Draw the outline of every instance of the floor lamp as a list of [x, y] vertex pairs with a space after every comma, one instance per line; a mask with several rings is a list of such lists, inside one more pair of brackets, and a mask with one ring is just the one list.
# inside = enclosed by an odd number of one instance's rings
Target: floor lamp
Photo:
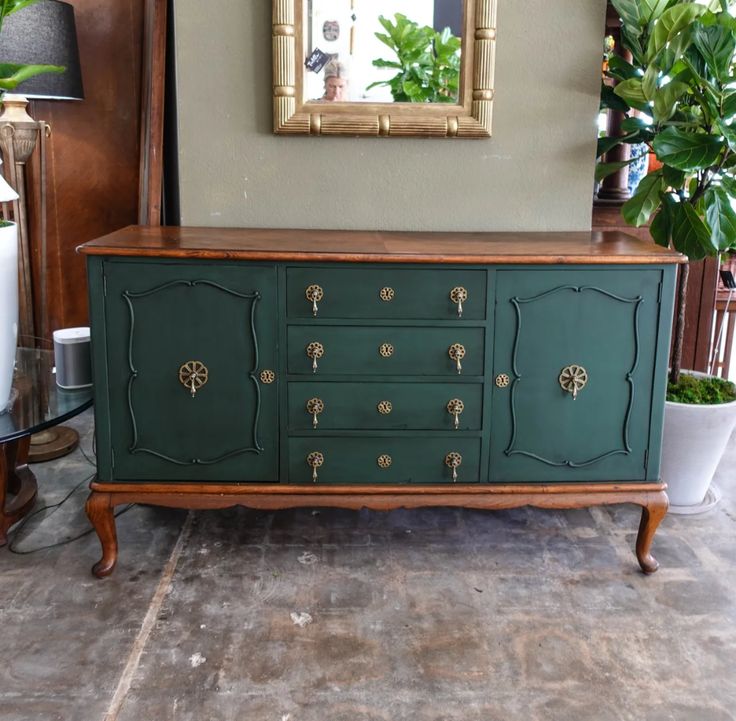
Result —
[[[0, 146], [5, 162], [5, 178], [18, 191], [19, 199], [13, 205], [14, 217], [18, 226], [19, 244], [19, 335], [50, 341], [47, 318], [46, 145], [51, 130], [46, 122], [32, 119], [27, 109], [29, 99], [66, 100], [84, 99], [73, 6], [58, 0], [41, 0], [6, 17], [0, 35], [0, 61], [24, 64], [43, 64], [64, 66], [65, 70], [62, 74], [42, 74], [18, 85], [14, 94], [4, 94], [0, 124]], [[76, 446], [79, 437], [72, 428], [59, 427], [33, 436], [31, 444], [30, 461], [46, 460], [62, 455]], [[26, 177], [26, 163], [31, 159], [37, 147], [39, 155], [39, 170], [32, 193], [39, 219], [37, 238], [29, 236], [29, 189]], [[33, 274], [32, 261], [34, 248], [39, 253], [38, 274]], [[34, 317], [34, 306], [38, 308], [38, 316]]]

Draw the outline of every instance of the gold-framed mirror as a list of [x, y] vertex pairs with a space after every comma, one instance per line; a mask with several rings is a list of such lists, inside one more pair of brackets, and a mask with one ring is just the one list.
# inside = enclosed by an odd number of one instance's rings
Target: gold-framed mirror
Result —
[[448, 137], [478, 138], [491, 136], [497, 0], [295, 0], [273, 0], [273, 88], [274, 132], [280, 134]]

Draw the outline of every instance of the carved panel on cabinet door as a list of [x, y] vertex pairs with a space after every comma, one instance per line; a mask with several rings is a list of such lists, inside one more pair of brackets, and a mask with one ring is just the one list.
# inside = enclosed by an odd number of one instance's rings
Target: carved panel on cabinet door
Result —
[[[589, 286], [561, 285], [529, 297], [513, 297], [509, 299], [515, 313], [516, 327], [511, 358], [511, 388], [496, 384], [510, 394], [511, 438], [504, 452], [506, 456], [522, 455], [551, 466], [574, 468], [588, 467], [614, 455], [629, 455], [632, 451], [630, 441], [630, 423], [635, 396], [635, 375], [640, 359], [640, 341], [639, 318], [643, 298], [621, 296], [599, 287]], [[577, 400], [577, 405], [562, 410], [569, 424], [576, 424], [580, 434], [579, 443], [571, 443], [559, 448], [560, 457], [553, 458], [531, 445], [536, 434], [527, 433], [523, 442], [518, 439], [521, 419], [519, 412], [520, 393], [526, 383], [531, 387], [539, 382], [549, 389], [552, 385], [561, 394], [560, 403], [572, 404]], [[586, 425], [573, 416], [573, 408], [583, 412], [581, 400], [585, 398], [587, 384], [610, 384], [615, 374], [615, 381], [624, 381], [628, 394], [622, 413], [615, 421], [616, 430], [609, 439], [610, 446], [604, 450], [590, 454], [585, 437]], [[520, 351], [523, 336], [534, 334], [540, 318], [559, 327], [562, 346], [568, 337], [578, 340], [570, 349], [571, 355], [581, 354], [585, 358], [569, 357], [570, 364], [562, 366], [553, 373], [546, 367], [544, 379], [537, 374], [544, 362]], [[593, 304], [592, 299], [596, 296], [611, 302], [606, 308], [608, 318], [616, 314], [615, 306], [627, 313], [625, 317], [615, 319], [619, 327], [626, 329], [628, 347], [596, 348], [594, 339], [586, 341], [585, 337], [591, 327], [590, 318], [581, 313], [578, 304]], [[586, 372], [585, 381], [569, 387], [563, 381], [572, 368], [583, 368], [575, 364], [592, 357], [594, 370], [589, 380]], [[585, 409], [585, 413], [606, 414], [613, 411], [603, 403], [594, 409]], [[600, 354], [610, 354], [617, 366], [612, 361], [603, 373]], [[544, 306], [552, 300], [558, 301], [564, 297], [564, 313], [552, 304], [546, 310]], [[522, 404], [528, 403], [530, 391], [527, 392]], [[536, 306], [536, 319], [530, 309]], [[555, 353], [567, 351], [555, 348]], [[527, 328], [528, 321], [535, 330]], [[605, 393], [599, 390], [598, 399]], [[599, 378], [594, 376], [599, 368]]]
[[[264, 450], [259, 440], [259, 418], [261, 414], [261, 394], [258, 380], [259, 358], [258, 337], [256, 331], [256, 311], [261, 295], [258, 291], [243, 293], [208, 280], [174, 280], [141, 292], [123, 291], [122, 296], [127, 306], [130, 320], [127, 363], [129, 372], [127, 383], [127, 402], [129, 417], [132, 428], [132, 442], [128, 450], [132, 454], [147, 454], [179, 466], [213, 465], [230, 458], [247, 453], [261, 454]], [[216, 456], [206, 457], [186, 457], [165, 452], [159, 448], [142, 445], [140, 428], [151, 421], [143, 414], [138, 414], [136, 406], [136, 386], [140, 376], [137, 358], [143, 358], [150, 362], [151, 349], [142, 348], [142, 341], [136, 337], [136, 306], [141, 300], [181, 288], [190, 289], [209, 288], [244, 301], [243, 324], [252, 344], [252, 367], [243, 371], [242, 378], [217, 379], [216, 374], [207, 371], [207, 381], [211, 386], [219, 381], [221, 389], [229, 383], [235, 383], [246, 378], [253, 384], [255, 396], [252, 419], [252, 434], [249, 445], [233, 448]], [[194, 408], [200, 397], [216, 390], [202, 384], [196, 393], [194, 380], [183, 381], [180, 377], [180, 369], [172, 367], [171, 371], [185, 394], [188, 390]], [[164, 325], [176, 323], [186, 328], [189, 305], [184, 303], [177, 318], [162, 318], [162, 334]], [[202, 435], [207, 435], [207, 414], [196, 420], [201, 426]], [[202, 300], [192, 297], [186, 299], [194, 304]], [[191, 359], [181, 358], [182, 364], [192, 363]], [[213, 352], [211, 348], [201, 348], [202, 352]], [[172, 418], [172, 425], [182, 419]], [[211, 312], [217, 313], [216, 306]]]

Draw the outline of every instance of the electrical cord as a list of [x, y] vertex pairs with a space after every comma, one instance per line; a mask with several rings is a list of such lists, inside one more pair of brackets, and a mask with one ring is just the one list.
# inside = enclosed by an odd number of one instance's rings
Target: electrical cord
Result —
[[[17, 555], [27, 555], [69, 544], [86, 536], [95, 531], [92, 527], [73, 537], [61, 541], [27, 550], [18, 550], [14, 545], [19, 539], [20, 533], [31, 519], [43, 512], [53, 509], [52, 513], [48, 514], [49, 517], [65, 503], [80, 487], [93, 479], [96, 474], [92, 473], [80, 481], [57, 503], [47, 505], [35, 510], [23, 518], [17, 526], [12, 530], [12, 537], [7, 546], [8, 551]], [[95, 461], [91, 459], [80, 443], [78, 447], [85, 460], [93, 467], [97, 467]], [[135, 504], [129, 504], [113, 515], [116, 518], [131, 509]], [[94, 446], [94, 435], [92, 456], [96, 457]]]

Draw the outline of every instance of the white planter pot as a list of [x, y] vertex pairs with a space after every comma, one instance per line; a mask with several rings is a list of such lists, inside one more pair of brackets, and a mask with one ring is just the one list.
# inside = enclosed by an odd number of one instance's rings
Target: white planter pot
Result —
[[16, 351], [18, 327], [18, 251], [17, 228], [15, 224], [0, 227], [0, 413], [5, 412], [8, 406], [12, 382]]
[[665, 407], [661, 478], [668, 486], [667, 493], [672, 506], [695, 506], [702, 503], [736, 424], [736, 402], [714, 405], [692, 405], [666, 401]]

